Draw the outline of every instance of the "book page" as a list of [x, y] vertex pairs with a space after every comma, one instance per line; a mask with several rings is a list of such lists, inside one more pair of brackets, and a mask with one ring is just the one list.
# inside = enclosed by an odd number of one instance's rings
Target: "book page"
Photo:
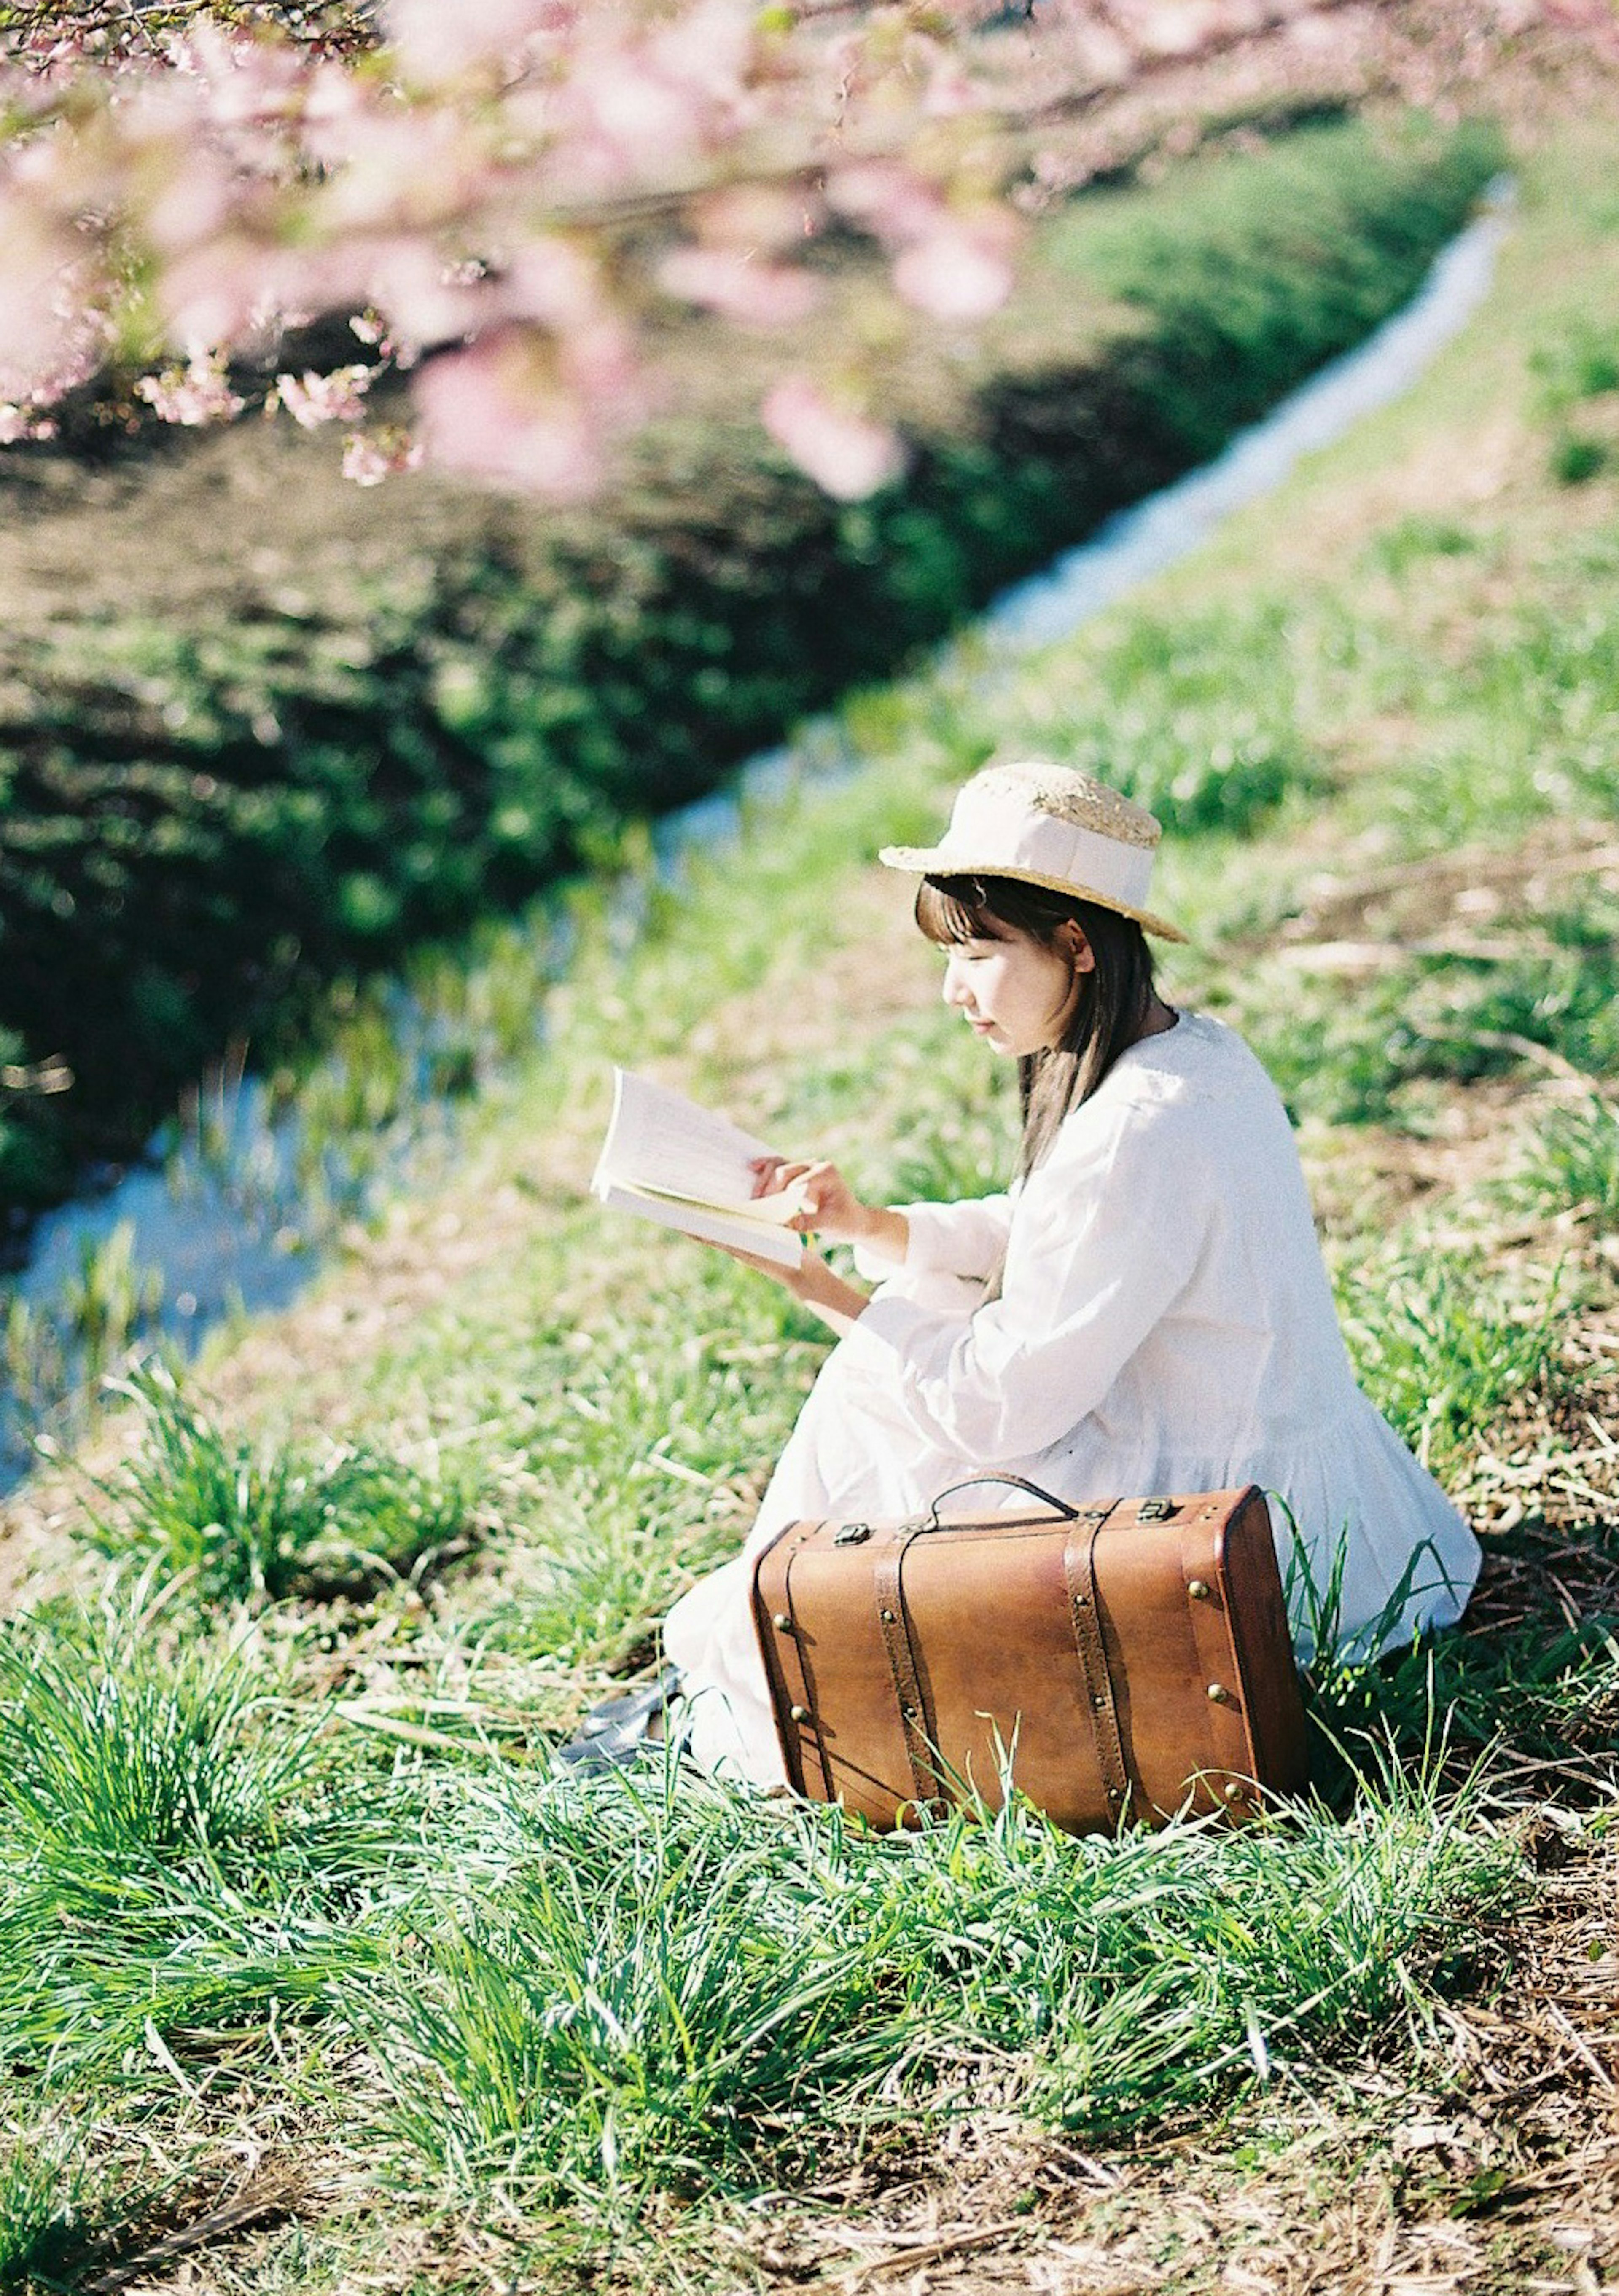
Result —
[[672, 1206], [723, 1210], [730, 1219], [750, 1226], [785, 1228], [802, 1207], [805, 1191], [801, 1183], [745, 1203], [719, 1202], [713, 1198], [698, 1198], [684, 1191], [660, 1187], [645, 1183], [621, 1183], [613, 1184], [633, 1188], [637, 1194], [653, 1198]]
[[598, 1196], [614, 1183], [705, 1204], [744, 1210], [754, 1218], [783, 1222], [798, 1208], [785, 1194], [770, 1199], [768, 1212], [753, 1200], [752, 1160], [775, 1153], [768, 1144], [669, 1087], [616, 1068], [612, 1119], [591, 1186]]
[[612, 1182], [599, 1192], [604, 1204], [625, 1210], [695, 1239], [728, 1245], [790, 1268], [801, 1265], [805, 1250], [802, 1238], [789, 1228], [749, 1218], [740, 1211], [698, 1205]]

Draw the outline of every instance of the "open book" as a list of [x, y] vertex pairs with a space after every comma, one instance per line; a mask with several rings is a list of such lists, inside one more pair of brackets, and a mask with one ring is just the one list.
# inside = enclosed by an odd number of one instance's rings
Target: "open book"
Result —
[[752, 1160], [774, 1153], [765, 1144], [668, 1087], [615, 1067], [613, 1110], [591, 1187], [604, 1204], [628, 1210], [697, 1239], [736, 1246], [789, 1267], [799, 1266], [804, 1249], [801, 1237], [785, 1225], [802, 1208], [803, 1190], [798, 1186], [761, 1200], [753, 1199]]

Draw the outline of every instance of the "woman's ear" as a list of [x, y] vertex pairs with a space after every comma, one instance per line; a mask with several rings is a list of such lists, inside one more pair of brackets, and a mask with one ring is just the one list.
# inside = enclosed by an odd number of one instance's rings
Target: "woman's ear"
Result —
[[1064, 921], [1058, 930], [1058, 941], [1073, 965], [1076, 973], [1089, 973], [1096, 969], [1096, 956], [1094, 948], [1079, 921], [1071, 919]]

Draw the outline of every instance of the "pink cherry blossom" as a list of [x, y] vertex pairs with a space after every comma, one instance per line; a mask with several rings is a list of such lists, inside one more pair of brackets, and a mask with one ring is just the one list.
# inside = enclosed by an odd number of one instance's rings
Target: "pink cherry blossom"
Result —
[[585, 499], [600, 480], [602, 442], [599, 425], [588, 401], [563, 382], [549, 340], [530, 329], [507, 324], [479, 339], [463, 350], [444, 354], [423, 365], [414, 389], [427, 455], [439, 467], [491, 483], [561, 501]]
[[374, 378], [373, 370], [363, 364], [354, 364], [324, 373], [307, 370], [300, 378], [286, 373], [276, 377], [275, 390], [278, 399], [301, 427], [313, 429], [334, 421], [350, 422], [358, 420], [365, 411], [365, 398]]
[[201, 427], [230, 419], [242, 411], [245, 401], [230, 389], [221, 354], [202, 352], [193, 355], [184, 368], [176, 366], [137, 381], [136, 392], [151, 405], [161, 421], [188, 427]]
[[453, 103], [439, 108], [393, 103], [369, 107], [322, 125], [311, 139], [328, 173], [311, 200], [315, 222], [323, 232], [363, 232], [440, 226], [461, 218], [493, 185], [493, 168], [484, 143]]
[[1014, 285], [1014, 271], [1007, 251], [1007, 234], [947, 219], [933, 231], [900, 252], [894, 262], [892, 275], [896, 290], [906, 301], [941, 322], [970, 324], [982, 321], [1004, 304]]
[[794, 373], [779, 380], [766, 396], [760, 412], [765, 429], [796, 465], [836, 499], [851, 501], [862, 498], [899, 475], [904, 463], [903, 447], [893, 430], [857, 411], [835, 403], [807, 375]]
[[388, 427], [379, 431], [353, 433], [345, 440], [341, 465], [343, 478], [367, 488], [382, 483], [390, 477], [419, 469], [425, 456], [423, 444], [395, 427]]
[[53, 215], [39, 213], [23, 193], [0, 194], [0, 396], [21, 401], [41, 395], [50, 378], [72, 358], [82, 327], [74, 318], [75, 307], [82, 308], [87, 288], [82, 246]]
[[820, 283], [803, 272], [783, 265], [752, 260], [746, 253], [717, 248], [690, 247], [673, 250], [659, 265], [657, 279], [667, 293], [708, 309], [746, 327], [768, 328], [793, 324], [807, 317], [823, 298]]
[[424, 86], [453, 81], [489, 63], [513, 60], [535, 36], [570, 29], [579, 12], [561, 0], [387, 0], [386, 27], [390, 41], [407, 80]]
[[552, 329], [567, 329], [589, 324], [600, 317], [606, 308], [599, 269], [577, 243], [556, 234], [529, 235], [510, 250], [499, 271], [496, 296], [501, 309], [510, 316], [535, 321]]
[[943, 209], [936, 191], [910, 169], [894, 161], [872, 161], [839, 168], [827, 177], [826, 196], [832, 208], [890, 246], [906, 246], [938, 228]]
[[483, 275], [458, 276], [427, 236], [399, 233], [364, 247], [363, 280], [352, 300], [372, 307], [382, 316], [390, 336], [408, 351], [467, 338], [497, 316], [503, 305]]
[[32, 414], [29, 410], [9, 402], [0, 401], [0, 446], [8, 446], [21, 442], [38, 442], [50, 439], [56, 435], [57, 426], [53, 420]]
[[681, 172], [694, 164], [703, 142], [703, 109], [695, 92], [651, 68], [644, 55], [604, 45], [581, 60], [557, 100], [557, 116], [567, 154], [567, 180], [582, 193], [601, 195]]

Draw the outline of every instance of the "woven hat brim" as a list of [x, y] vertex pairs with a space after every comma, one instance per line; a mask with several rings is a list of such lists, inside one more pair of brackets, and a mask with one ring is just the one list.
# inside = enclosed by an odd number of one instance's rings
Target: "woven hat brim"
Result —
[[1131, 919], [1154, 936], [1185, 944], [1189, 938], [1181, 928], [1149, 911], [1130, 906], [1107, 894], [1070, 881], [1035, 872], [990, 863], [974, 864], [942, 849], [886, 848], [877, 856], [885, 867], [921, 875], [982, 875], [1025, 883], [1090, 902]]

